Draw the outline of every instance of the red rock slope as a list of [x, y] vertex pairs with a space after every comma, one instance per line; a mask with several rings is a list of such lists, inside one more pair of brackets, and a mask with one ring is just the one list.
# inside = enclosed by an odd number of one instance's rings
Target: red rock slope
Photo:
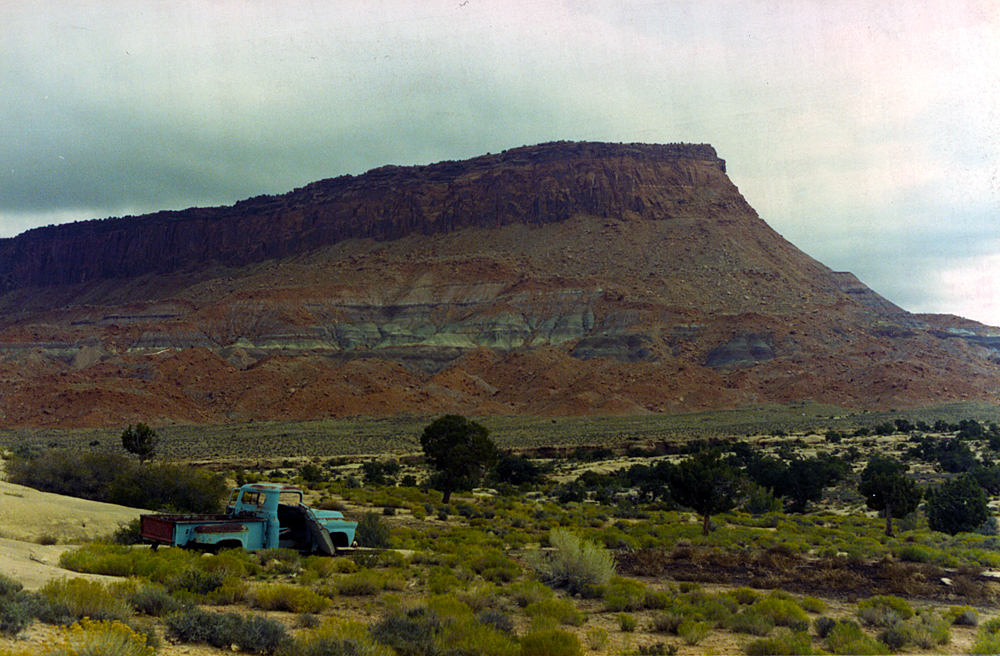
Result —
[[194, 423], [440, 412], [565, 415], [667, 412], [808, 399], [856, 407], [902, 407], [954, 400], [997, 401], [999, 337], [987, 326], [910, 314], [881, 298], [850, 274], [834, 272], [792, 246], [759, 218], [725, 174], [725, 165], [710, 146], [554, 143], [420, 168], [385, 167], [360, 176], [321, 181], [281, 196], [252, 199], [230, 207], [189, 210], [44, 228], [0, 242], [0, 426], [116, 426], [135, 421]]

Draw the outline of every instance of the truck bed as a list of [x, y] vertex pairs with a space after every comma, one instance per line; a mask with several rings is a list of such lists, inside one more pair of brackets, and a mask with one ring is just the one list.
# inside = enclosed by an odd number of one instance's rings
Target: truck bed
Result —
[[241, 527], [246, 524], [266, 521], [253, 516], [242, 517], [224, 514], [157, 514], [155, 515], [142, 515], [140, 519], [140, 534], [142, 538], [166, 544], [173, 544], [177, 526], [184, 524], [197, 524], [209, 530], [214, 526], [221, 532], [228, 532]]

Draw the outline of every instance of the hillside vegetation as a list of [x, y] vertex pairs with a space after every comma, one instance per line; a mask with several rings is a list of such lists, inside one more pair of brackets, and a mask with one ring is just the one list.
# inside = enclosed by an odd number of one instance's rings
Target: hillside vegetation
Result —
[[[931, 530], [925, 505], [895, 521], [895, 536], [885, 535], [885, 520], [869, 509], [858, 490], [859, 477], [875, 453], [906, 465], [906, 476], [925, 491], [967, 476], [995, 502], [1000, 480], [994, 460], [1000, 448], [1000, 426], [976, 419], [919, 421], [898, 417], [856, 427], [797, 433], [782, 429], [752, 438], [701, 437], [660, 444], [591, 445], [537, 457], [508, 452], [477, 491], [456, 491], [448, 505], [428, 483], [430, 472], [417, 454], [333, 455], [298, 458], [228, 471], [234, 481], [285, 481], [308, 488], [311, 504], [340, 509], [361, 522], [358, 541], [378, 548], [328, 560], [280, 550], [257, 553], [225, 552], [209, 557], [190, 552], [105, 543], [86, 544], [63, 557], [70, 570], [124, 577], [120, 585], [102, 588], [69, 582], [27, 595], [8, 583], [1, 608], [14, 635], [33, 619], [72, 622], [85, 616], [107, 624], [78, 624], [77, 634], [125, 635], [124, 623], [171, 651], [173, 643], [253, 653], [378, 654], [785, 653], [995, 652], [1000, 640], [994, 610], [1000, 586], [988, 572], [1000, 568], [1000, 540], [995, 519], [954, 534]], [[672, 471], [707, 454], [737, 471], [745, 482], [730, 510], [711, 514], [707, 536], [701, 518], [677, 502]], [[800, 468], [824, 483], [799, 499], [796, 486], [764, 488], [767, 474], [790, 480]]]

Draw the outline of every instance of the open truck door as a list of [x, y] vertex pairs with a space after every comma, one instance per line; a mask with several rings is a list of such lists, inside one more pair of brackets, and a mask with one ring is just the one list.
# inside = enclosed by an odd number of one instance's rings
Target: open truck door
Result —
[[317, 552], [323, 555], [330, 556], [334, 556], [336, 551], [331, 538], [329, 531], [321, 525], [315, 517], [307, 516], [306, 521], [308, 531], [311, 536]]

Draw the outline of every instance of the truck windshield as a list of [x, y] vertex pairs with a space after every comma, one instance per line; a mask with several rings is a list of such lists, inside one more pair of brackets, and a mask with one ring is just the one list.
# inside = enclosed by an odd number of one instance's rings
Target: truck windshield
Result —
[[244, 492], [240, 501], [245, 506], [249, 505], [258, 506], [264, 506], [265, 495], [259, 492]]

